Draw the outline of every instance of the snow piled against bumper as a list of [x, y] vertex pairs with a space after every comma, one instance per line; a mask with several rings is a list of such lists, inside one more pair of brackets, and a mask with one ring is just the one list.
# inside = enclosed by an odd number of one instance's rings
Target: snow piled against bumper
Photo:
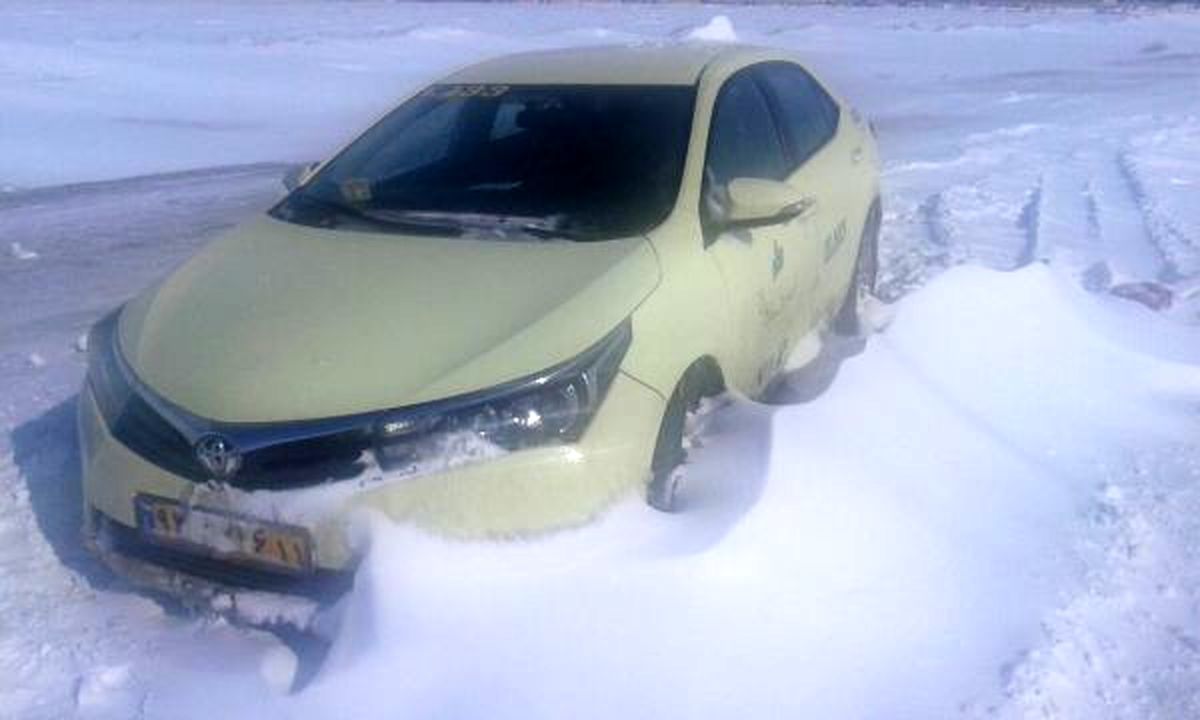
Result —
[[656, 514], [633, 499], [594, 527], [509, 545], [450, 544], [379, 522], [325, 666], [311, 687], [292, 699], [303, 713], [377, 717], [602, 718], [625, 717], [944, 717], [993, 705], [1009, 678], [997, 678], [1046, 638], [1041, 620], [1086, 586], [1080, 536], [1103, 548], [1109, 531], [1099, 510], [1147, 458], [1194, 453], [1181, 447], [1196, 437], [1200, 382], [1194, 366], [1174, 360], [1200, 352], [1196, 329], [1171, 324], [1135, 305], [1084, 295], [1042, 264], [1009, 274], [960, 266], [902, 302], [894, 324], [842, 367], [836, 384], [812, 403], [774, 408], [740, 400], [714, 414], [685, 478], [691, 511], [675, 516]]

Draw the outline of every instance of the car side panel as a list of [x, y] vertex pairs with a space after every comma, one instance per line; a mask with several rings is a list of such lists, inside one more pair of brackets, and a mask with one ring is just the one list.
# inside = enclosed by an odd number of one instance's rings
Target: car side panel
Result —
[[[668, 398], [685, 369], [698, 358], [709, 356], [717, 361], [729, 388], [752, 395], [761, 390], [756, 371], [763, 359], [739, 342], [735, 318], [727, 300], [729, 288], [704, 244], [698, 214], [712, 109], [722, 84], [738, 70], [760, 62], [795, 61], [786, 54], [763, 50], [716, 61], [703, 71], [698, 87], [692, 131], [679, 197], [671, 217], [649, 235], [662, 269], [661, 285], [634, 313], [634, 342], [623, 366], [632, 375]], [[797, 261], [822, 263], [812, 294], [797, 303], [798, 329], [788, 341], [795, 343], [832, 314], [847, 288], [867, 208], [877, 193], [877, 162], [874, 146], [864, 123], [856, 122], [847, 104], [834, 97], [843, 110], [837, 136], [812, 160], [817, 164], [788, 179], [826, 194], [826, 213], [847, 220], [840, 243], [831, 237], [836, 221], [827, 230], [818, 222], [800, 221], [804, 240], [818, 245], [793, 252]], [[826, 241], [839, 245], [827, 265], [822, 259]], [[865, 155], [858, 164], [852, 163], [851, 152], [861, 145]]]

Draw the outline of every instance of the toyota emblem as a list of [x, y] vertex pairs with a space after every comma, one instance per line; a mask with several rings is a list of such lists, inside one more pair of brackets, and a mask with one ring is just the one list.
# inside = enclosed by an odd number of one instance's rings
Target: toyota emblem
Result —
[[225, 480], [235, 475], [241, 466], [242, 456], [229, 439], [221, 435], [215, 434], [207, 434], [198, 439], [194, 447], [195, 456], [199, 463], [216, 479]]

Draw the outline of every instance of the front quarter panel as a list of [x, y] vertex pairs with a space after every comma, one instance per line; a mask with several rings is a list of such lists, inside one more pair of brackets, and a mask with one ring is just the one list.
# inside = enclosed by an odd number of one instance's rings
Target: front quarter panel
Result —
[[721, 367], [736, 364], [736, 345], [730, 342], [731, 324], [725, 290], [719, 270], [703, 250], [699, 221], [680, 218], [678, 222], [662, 226], [652, 237], [663, 271], [662, 278], [654, 293], [643, 302], [633, 314], [633, 342], [622, 365], [626, 372], [653, 389], [663, 398], [669, 398], [677, 383], [689, 366], [699, 358], [712, 357]]

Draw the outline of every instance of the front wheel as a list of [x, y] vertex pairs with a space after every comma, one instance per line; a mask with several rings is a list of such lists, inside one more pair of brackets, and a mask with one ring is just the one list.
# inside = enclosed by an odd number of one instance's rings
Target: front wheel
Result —
[[832, 322], [832, 328], [837, 335], [852, 336], [860, 334], [862, 330], [862, 314], [866, 301], [874, 292], [878, 266], [878, 238], [881, 221], [880, 207], [877, 200], [871, 206], [865, 222], [853, 273], [846, 295]]
[[681, 379], [669, 400], [659, 431], [651, 466], [651, 475], [646, 494], [647, 503], [656, 509], [665, 512], [677, 512], [681, 507], [679, 496], [679, 484], [681, 477], [681, 469], [687, 458], [684, 439], [689, 414], [697, 410], [702, 398], [716, 395], [721, 392], [723, 384], [717, 374], [695, 364]]

